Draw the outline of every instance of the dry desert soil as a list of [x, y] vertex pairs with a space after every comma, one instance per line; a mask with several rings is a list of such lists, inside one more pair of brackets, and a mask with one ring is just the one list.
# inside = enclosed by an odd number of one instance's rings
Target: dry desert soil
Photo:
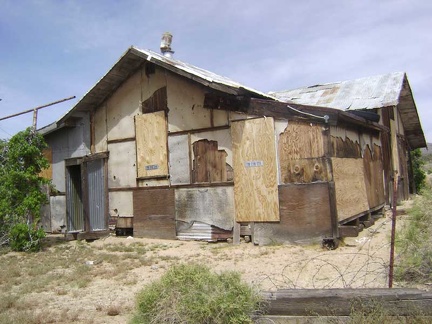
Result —
[[[210, 243], [191, 241], [173, 241], [111, 236], [88, 243], [84, 241], [64, 241], [63, 236], [50, 236], [43, 251], [34, 254], [8, 252], [0, 255], [0, 323], [70, 323], [127, 323], [133, 313], [136, 294], [147, 284], [159, 278], [172, 264], [187, 263], [198, 263], [207, 265], [217, 272], [232, 270], [240, 272], [243, 280], [263, 290], [275, 290], [281, 288], [306, 288], [387, 287], [391, 224], [391, 212], [387, 211], [385, 215], [377, 220], [373, 226], [362, 231], [358, 237], [344, 239], [337, 250], [328, 250], [320, 245], [286, 245], [258, 246], [246, 242], [236, 245], [224, 242]], [[398, 214], [398, 226], [402, 226], [405, 216], [402, 212]]]

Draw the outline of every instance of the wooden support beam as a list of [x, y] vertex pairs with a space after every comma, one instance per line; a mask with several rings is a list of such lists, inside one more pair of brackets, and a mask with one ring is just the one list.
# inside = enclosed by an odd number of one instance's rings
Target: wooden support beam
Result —
[[263, 295], [268, 302], [266, 315], [275, 315], [306, 316], [314, 315], [315, 316], [349, 316], [353, 310], [365, 311], [374, 307], [378, 306], [384, 310], [389, 316], [410, 316], [415, 315], [428, 316], [432, 316], [432, 293], [416, 289], [410, 289], [400, 288], [396, 289], [378, 288], [370, 288], [366, 289], [284, 289], [273, 292], [264, 292]]

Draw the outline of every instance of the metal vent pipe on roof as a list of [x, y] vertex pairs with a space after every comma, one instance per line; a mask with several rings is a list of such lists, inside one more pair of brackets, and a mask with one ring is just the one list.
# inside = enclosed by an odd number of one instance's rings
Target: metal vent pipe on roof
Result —
[[167, 32], [165, 32], [162, 36], [160, 47], [161, 53], [166, 57], [171, 58], [174, 53], [171, 48], [172, 38], [173, 37], [171, 33]]

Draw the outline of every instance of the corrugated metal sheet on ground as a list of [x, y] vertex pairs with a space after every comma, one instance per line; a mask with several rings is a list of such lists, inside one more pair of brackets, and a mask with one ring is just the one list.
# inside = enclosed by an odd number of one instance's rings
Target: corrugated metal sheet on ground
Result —
[[193, 222], [192, 224], [184, 222], [177, 222], [177, 238], [180, 240], [199, 240], [212, 242], [220, 240], [225, 240], [228, 238], [232, 238], [232, 231], [227, 231], [211, 225], [199, 222]]

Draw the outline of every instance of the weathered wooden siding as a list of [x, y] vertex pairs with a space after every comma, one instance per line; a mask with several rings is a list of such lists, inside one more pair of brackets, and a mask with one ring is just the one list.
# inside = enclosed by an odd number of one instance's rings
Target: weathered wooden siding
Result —
[[225, 186], [223, 187], [180, 188], [175, 190], [175, 198], [176, 220], [188, 223], [196, 221], [219, 227], [226, 230], [232, 230], [234, 222], [234, 202], [233, 187]]
[[231, 133], [229, 128], [223, 128], [225, 129], [212, 130], [208, 131], [198, 132], [191, 133], [191, 145], [196, 142], [202, 140], [207, 140], [216, 141], [218, 144], [218, 149], [223, 150], [227, 153], [226, 159], [226, 163], [232, 166], [232, 160], [233, 162], [232, 153], [232, 142]]
[[280, 214], [280, 223], [254, 223], [253, 241], [257, 244], [264, 245], [274, 243], [290, 241], [290, 242], [318, 240], [332, 235], [330, 209], [329, 200], [328, 183], [323, 182], [321, 183], [297, 184], [279, 185], [279, 192]]
[[258, 118], [232, 122], [231, 127], [231, 131], [233, 143], [234, 169], [234, 190], [236, 214], [236, 222], [279, 221], [279, 206], [277, 184], [277, 174], [274, 123], [273, 118]]
[[137, 176], [140, 178], [146, 178], [158, 176], [168, 176], [167, 145], [167, 135], [165, 113], [163, 110], [158, 112], [150, 113], [135, 116], [137, 161]]
[[176, 239], [175, 218], [175, 196], [174, 189], [144, 189], [142, 190], [135, 190], [133, 193], [134, 228], [134, 236], [139, 237], [166, 239]]
[[201, 140], [193, 143], [192, 149], [193, 153], [192, 182], [195, 183], [205, 183], [226, 182], [227, 180], [226, 160], [227, 154], [224, 150], [219, 150], [217, 141]]
[[373, 208], [381, 205], [385, 203], [383, 180], [383, 174], [381, 153], [381, 149], [378, 145], [374, 145], [372, 152], [368, 145], [364, 150], [363, 159], [365, 181], [367, 196], [368, 200], [369, 208]]
[[366, 191], [364, 167], [362, 159], [344, 158], [336, 158], [331, 158], [336, 192], [336, 198], [338, 217], [339, 221], [342, 221], [365, 211], [369, 209], [368, 199]]

